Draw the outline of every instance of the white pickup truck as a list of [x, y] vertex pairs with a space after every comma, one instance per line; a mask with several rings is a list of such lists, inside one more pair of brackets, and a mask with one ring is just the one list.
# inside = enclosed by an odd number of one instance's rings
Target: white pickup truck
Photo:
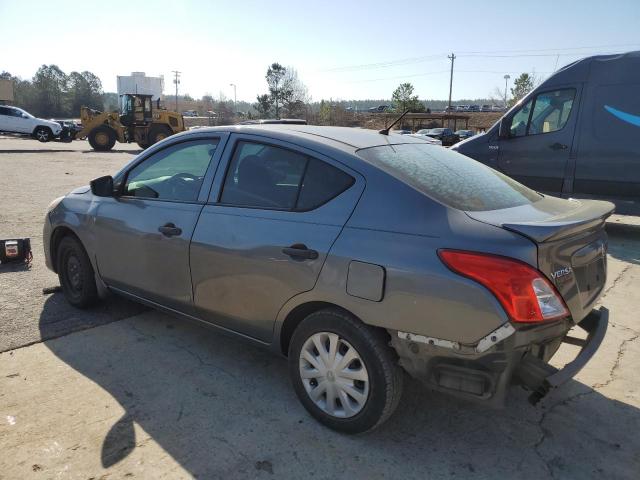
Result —
[[29, 135], [41, 142], [47, 142], [60, 135], [62, 131], [62, 126], [58, 123], [53, 121], [37, 118], [20, 108], [6, 105], [0, 105], [0, 132], [22, 134]]

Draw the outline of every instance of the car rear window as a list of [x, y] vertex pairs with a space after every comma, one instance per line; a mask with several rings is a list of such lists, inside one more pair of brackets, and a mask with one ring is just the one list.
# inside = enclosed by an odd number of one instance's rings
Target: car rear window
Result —
[[381, 146], [358, 150], [357, 154], [374, 165], [439, 202], [450, 207], [466, 211], [484, 211], [508, 208], [532, 203], [541, 199], [541, 195], [510, 178], [474, 160], [441, 147], [424, 144], [400, 144]]

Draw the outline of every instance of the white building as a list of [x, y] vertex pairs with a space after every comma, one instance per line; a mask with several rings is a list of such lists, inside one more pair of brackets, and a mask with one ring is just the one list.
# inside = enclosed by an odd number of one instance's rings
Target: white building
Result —
[[152, 100], [156, 100], [162, 97], [164, 86], [164, 77], [147, 77], [144, 72], [132, 72], [131, 76], [117, 76], [117, 85], [118, 95], [129, 94], [148, 94], [153, 96]]

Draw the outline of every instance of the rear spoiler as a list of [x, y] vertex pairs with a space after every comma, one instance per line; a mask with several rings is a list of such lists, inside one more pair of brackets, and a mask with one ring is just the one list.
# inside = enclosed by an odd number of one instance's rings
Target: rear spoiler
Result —
[[604, 225], [605, 221], [613, 212], [615, 207], [612, 203], [604, 201], [582, 200], [577, 208], [550, 217], [543, 220], [527, 222], [504, 222], [501, 226], [506, 229], [523, 235], [539, 243], [557, 240], [571, 236], [580, 231], [596, 229]]

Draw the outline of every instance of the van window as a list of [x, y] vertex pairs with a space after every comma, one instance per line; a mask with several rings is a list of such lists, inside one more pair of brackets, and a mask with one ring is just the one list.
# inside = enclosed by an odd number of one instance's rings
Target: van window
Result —
[[531, 111], [532, 100], [530, 100], [513, 116], [510, 129], [510, 137], [516, 137], [525, 136], [527, 131], [527, 127]]
[[510, 130], [510, 137], [519, 137], [527, 135], [534, 135], [553, 132], [560, 130], [564, 127], [570, 115], [575, 97], [575, 89], [570, 88], [540, 93], [532, 99], [527, 102], [512, 118]]
[[565, 89], [549, 92], [545, 92], [536, 96], [535, 102], [528, 131], [528, 135], [533, 135], [541, 133], [548, 133], [562, 129], [566, 123], [572, 108], [575, 93], [575, 89]]

